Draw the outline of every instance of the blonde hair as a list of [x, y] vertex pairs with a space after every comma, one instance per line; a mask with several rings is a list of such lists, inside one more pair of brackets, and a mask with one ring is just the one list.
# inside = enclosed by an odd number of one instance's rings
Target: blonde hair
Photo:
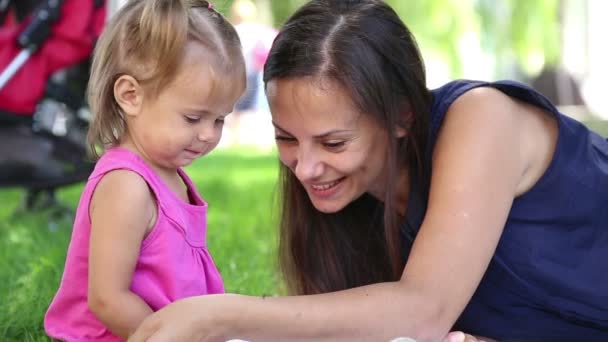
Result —
[[118, 145], [126, 127], [125, 120], [120, 108], [114, 97], [114, 84], [121, 75], [130, 75], [149, 88], [152, 96], [158, 95], [161, 89], [172, 81], [182, 60], [186, 44], [190, 41], [198, 42], [208, 49], [214, 66], [226, 71], [244, 70], [244, 62], [239, 38], [232, 25], [206, 1], [196, 0], [130, 0], [115, 14], [105, 29], [96, 45], [87, 92], [88, 101], [93, 117], [88, 134], [88, 140], [92, 154], [98, 158], [97, 147], [106, 148]]

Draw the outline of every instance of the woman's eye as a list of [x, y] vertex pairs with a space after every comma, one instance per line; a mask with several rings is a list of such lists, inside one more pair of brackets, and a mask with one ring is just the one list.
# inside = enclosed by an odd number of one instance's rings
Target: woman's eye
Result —
[[223, 118], [219, 118], [215, 120], [215, 123], [218, 125], [223, 125], [225, 121], [225, 118], [221, 117]]
[[323, 145], [328, 148], [333, 149], [335, 149], [343, 147], [345, 144], [345, 142], [343, 141], [332, 141], [328, 142], [324, 142]]

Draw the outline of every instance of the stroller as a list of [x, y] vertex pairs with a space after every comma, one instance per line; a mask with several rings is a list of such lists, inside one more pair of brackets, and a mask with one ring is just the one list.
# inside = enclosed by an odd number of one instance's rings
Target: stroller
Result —
[[93, 48], [103, 28], [106, 15], [106, 4], [104, 0], [0, 0], [0, 188], [16, 187], [27, 190], [23, 209], [30, 210], [53, 208], [62, 209], [55, 197], [55, 189], [86, 180], [94, 165], [87, 156], [86, 136], [90, 115], [85, 99], [85, 94]]

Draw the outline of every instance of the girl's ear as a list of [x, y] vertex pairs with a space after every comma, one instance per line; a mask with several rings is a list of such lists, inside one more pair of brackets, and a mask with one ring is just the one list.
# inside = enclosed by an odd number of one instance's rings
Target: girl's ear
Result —
[[114, 98], [123, 111], [124, 115], [131, 116], [135, 116], [140, 113], [143, 102], [144, 93], [142, 88], [138, 81], [133, 77], [129, 75], [122, 75], [114, 82]]

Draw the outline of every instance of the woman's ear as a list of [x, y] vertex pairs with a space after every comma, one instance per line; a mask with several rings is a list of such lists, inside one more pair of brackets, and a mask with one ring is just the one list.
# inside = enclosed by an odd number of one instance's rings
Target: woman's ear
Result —
[[405, 137], [407, 134], [407, 129], [404, 127], [400, 125], [397, 125], [395, 128], [394, 132], [394, 136], [398, 139]]
[[406, 137], [412, 125], [414, 116], [412, 112], [408, 110], [403, 113], [402, 117], [397, 124], [394, 130], [394, 136], [398, 139]]
[[133, 77], [129, 75], [122, 75], [114, 82], [114, 97], [116, 101], [121, 108], [124, 114], [128, 116], [135, 116], [140, 113], [143, 102], [144, 93], [142, 88], [138, 81]]

